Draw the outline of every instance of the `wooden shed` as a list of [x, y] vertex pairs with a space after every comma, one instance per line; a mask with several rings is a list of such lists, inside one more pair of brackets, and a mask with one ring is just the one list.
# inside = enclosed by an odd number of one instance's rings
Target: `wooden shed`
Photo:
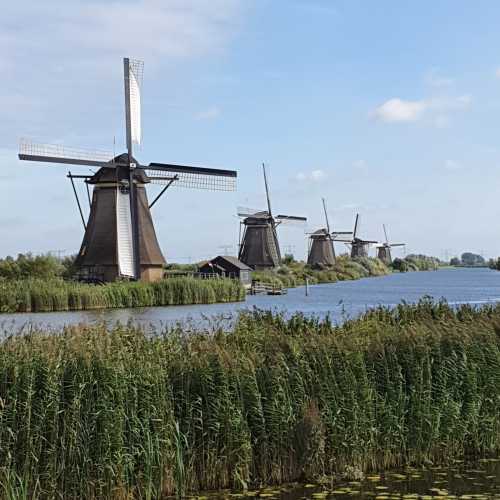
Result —
[[239, 279], [245, 287], [251, 286], [252, 279], [251, 275], [252, 269], [237, 258], [232, 256], [218, 256], [213, 259], [202, 264], [199, 268], [199, 272], [203, 274], [216, 274], [220, 276], [235, 279]]

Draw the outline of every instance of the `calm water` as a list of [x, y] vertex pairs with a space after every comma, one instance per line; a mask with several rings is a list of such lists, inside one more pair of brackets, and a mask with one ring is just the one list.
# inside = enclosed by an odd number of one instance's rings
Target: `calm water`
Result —
[[249, 296], [245, 302], [241, 303], [186, 306], [177, 306], [97, 311], [21, 314], [5, 314], [0, 316], [0, 326], [4, 329], [18, 328], [28, 325], [40, 325], [58, 328], [64, 325], [85, 322], [125, 322], [132, 320], [147, 326], [158, 328], [178, 322], [185, 322], [195, 327], [200, 325], [205, 326], [230, 319], [238, 310], [256, 307], [286, 312], [287, 316], [299, 311], [309, 315], [324, 316], [328, 314], [337, 322], [346, 317], [355, 317], [368, 308], [379, 305], [392, 306], [404, 301], [411, 302], [417, 301], [423, 296], [428, 295], [437, 299], [444, 298], [452, 304], [470, 303], [478, 305], [500, 301], [500, 272], [487, 269], [444, 269], [436, 272], [416, 272], [330, 284], [309, 286], [309, 296], [305, 296], [305, 287], [290, 289], [287, 296]]
[[323, 484], [291, 485], [275, 488], [269, 488], [241, 493], [220, 492], [206, 495], [207, 499], [215, 500], [239, 497], [251, 497], [286, 500], [313, 499], [336, 499], [340, 500], [355, 499], [393, 500], [400, 499], [409, 500], [413, 499], [430, 500], [473, 500], [500, 499], [500, 459], [484, 459], [473, 465], [468, 465], [458, 462], [453, 466], [444, 468], [440, 467], [431, 467], [423, 470], [410, 468], [398, 471], [387, 471], [381, 474], [368, 475], [359, 481], [346, 482], [331, 482], [327, 481]]

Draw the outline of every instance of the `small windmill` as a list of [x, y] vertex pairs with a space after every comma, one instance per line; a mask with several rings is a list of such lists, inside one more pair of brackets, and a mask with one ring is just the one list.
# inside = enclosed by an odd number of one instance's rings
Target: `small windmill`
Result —
[[346, 243], [351, 246], [351, 258], [367, 257], [370, 245], [378, 243], [377, 241], [368, 240], [364, 240], [358, 237], [359, 225], [360, 218], [359, 214], [356, 214], [355, 223], [353, 233], [352, 231], [353, 236], [351, 240], [344, 240], [338, 239], [337, 241]]
[[391, 248], [405, 246], [405, 243], [389, 243], [389, 241], [385, 224], [384, 223], [383, 227], [385, 239], [385, 242], [377, 246], [377, 257], [381, 260], [388, 265], [392, 263], [392, 259]]
[[347, 235], [352, 235], [352, 231], [345, 232], [335, 231], [331, 231], [326, 205], [326, 200], [322, 198], [323, 207], [325, 218], [326, 227], [317, 230], [312, 233], [309, 233], [308, 265], [312, 267], [325, 266], [334, 266], [336, 257], [334, 247], [334, 242], [338, 236]]
[[[274, 268], [280, 265], [281, 261], [281, 256], [276, 227], [284, 223], [299, 223], [303, 224], [307, 221], [306, 217], [282, 215], [272, 216], [270, 196], [265, 165], [263, 163], [263, 172], [265, 188], [267, 200], [267, 210], [254, 210], [246, 208], [238, 208], [238, 216], [242, 219], [240, 226], [239, 260], [256, 270], [270, 268]], [[241, 230], [243, 227], [243, 235]]]
[[[85, 231], [83, 241], [76, 260], [76, 265], [82, 278], [109, 281], [122, 278], [151, 281], [159, 279], [163, 276], [164, 257], [158, 244], [150, 210], [170, 186], [227, 191], [235, 189], [237, 172], [233, 171], [158, 163], [140, 165], [133, 155], [133, 144], [140, 144], [142, 139], [141, 120], [141, 90], [143, 71], [143, 62], [124, 58], [124, 71], [126, 136], [127, 152], [115, 157], [114, 153], [64, 148], [60, 146], [35, 144], [21, 140], [19, 158], [22, 160], [95, 167], [100, 169], [91, 175], [67, 175], [71, 180]], [[87, 186], [93, 186], [92, 201], [89, 192], [90, 214], [86, 224], [74, 184], [74, 179], [84, 179]], [[149, 205], [145, 188], [150, 183], [165, 185], [157, 197]]]

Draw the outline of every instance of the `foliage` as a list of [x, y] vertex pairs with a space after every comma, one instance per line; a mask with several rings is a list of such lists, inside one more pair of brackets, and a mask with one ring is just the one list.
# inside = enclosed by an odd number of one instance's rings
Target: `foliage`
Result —
[[0, 484], [10, 491], [23, 491], [23, 498], [158, 498], [176, 491], [179, 496], [190, 491], [286, 482], [334, 473], [350, 468], [383, 470], [407, 464], [440, 463], [473, 455], [487, 455], [500, 451], [500, 305], [476, 309], [464, 305], [456, 310], [443, 303], [423, 302], [417, 305], [402, 305], [392, 310], [379, 308], [337, 327], [328, 320], [308, 319], [299, 314], [290, 319], [260, 311], [242, 313], [232, 332], [217, 331], [187, 335], [179, 328], [162, 334], [147, 335], [132, 325], [107, 328], [103, 325], [68, 327], [57, 335], [34, 331], [25, 336], [10, 335], [0, 346]]
[[287, 264], [283, 263], [277, 270], [258, 271], [253, 273], [253, 279], [264, 282], [289, 287], [293, 287], [304, 284], [306, 278], [310, 284], [325, 283], [329, 283], [346, 280], [353, 280], [371, 276], [380, 276], [390, 273], [389, 269], [379, 259], [371, 258], [358, 258], [354, 260], [346, 255], [342, 255], [336, 258], [336, 263], [333, 267], [312, 268], [303, 262], [299, 262], [292, 260]]
[[481, 255], [469, 252], [463, 252], [460, 258], [454, 256], [450, 261], [450, 265], [453, 266], [478, 267], [485, 267], [488, 265], [485, 260]]
[[245, 292], [239, 281], [226, 279], [200, 280], [182, 277], [166, 279], [155, 283], [133, 282], [116, 282], [103, 285], [93, 285], [55, 279], [46, 280], [36, 279], [0, 281], [0, 312], [37, 312], [98, 309], [128, 307], [139, 307], [212, 303], [244, 300]]
[[74, 261], [74, 257], [66, 257], [63, 259], [59, 259], [50, 254], [42, 255], [35, 255], [29, 253], [25, 254], [19, 254], [16, 259], [8, 255], [5, 259], [0, 259], [0, 280], [15, 280], [31, 278], [48, 279], [66, 276], [70, 271]]
[[462, 265], [467, 266], [485, 266], [486, 264], [485, 260], [481, 255], [472, 253], [470, 252], [464, 252], [461, 257], [461, 261]]
[[437, 270], [441, 264], [438, 258], [423, 255], [419, 254], [418, 255], [412, 254], [407, 256], [403, 259], [398, 258], [394, 259], [391, 265], [392, 269], [401, 272], [422, 271]]
[[496, 270], [500, 270], [500, 257], [496, 259], [490, 259], [488, 263], [488, 267], [491, 269]]

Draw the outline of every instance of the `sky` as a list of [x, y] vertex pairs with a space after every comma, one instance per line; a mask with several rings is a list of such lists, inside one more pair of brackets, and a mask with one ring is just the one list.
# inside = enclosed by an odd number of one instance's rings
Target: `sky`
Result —
[[[321, 198], [326, 197], [332, 227], [342, 231], [352, 229], [356, 212], [361, 214], [361, 237], [381, 240], [385, 223], [392, 242], [406, 242], [406, 252], [448, 257], [466, 251], [481, 252], [487, 257], [500, 256], [500, 145], [500, 3], [496, 1], [424, 0], [417, 2], [340, 0], [20, 0], [3, 3], [0, 27], [0, 257], [22, 252], [72, 254], [80, 248], [83, 230], [65, 166], [22, 162], [17, 159], [19, 139], [25, 137], [37, 142], [98, 149], [124, 149], [123, 56], [145, 61], [142, 104], [143, 144], [136, 157], [145, 164], [153, 161], [234, 169], [238, 171], [238, 190], [227, 193], [172, 188], [152, 209], [159, 241], [168, 261], [190, 262], [237, 250], [239, 227], [236, 206], [266, 207], [261, 164], [267, 164], [274, 212], [308, 217], [307, 227], [283, 226], [278, 229], [282, 249], [304, 259], [307, 246], [306, 232], [324, 226]], [[88, 173], [84, 167], [73, 167], [72, 173]], [[160, 188], [150, 187], [150, 200]], [[84, 203], [84, 186], [77, 187]]]

